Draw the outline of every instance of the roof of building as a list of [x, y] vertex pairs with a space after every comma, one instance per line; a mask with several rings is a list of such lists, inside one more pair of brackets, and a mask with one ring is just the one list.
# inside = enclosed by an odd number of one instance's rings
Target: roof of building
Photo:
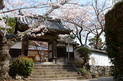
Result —
[[[59, 19], [53, 19], [49, 18], [49, 19], [43, 21], [40, 25], [41, 25], [47, 28], [47, 29], [56, 30], [63, 32], [66, 31], [64, 32], [69, 32], [69, 33], [73, 30], [68, 29], [64, 27]], [[40, 18], [32, 17], [19, 17], [18, 19], [17, 17], [17, 22], [20, 24], [29, 26], [30, 25], [33, 23], [35, 23], [33, 25], [37, 23], [38, 22]], [[19, 29], [21, 30], [22, 29], [19, 25]]]
[[[56, 41], [60, 44], [68, 44], [67, 42], [59, 40]], [[73, 41], [69, 43], [69, 44], [74, 45], [80, 45], [76, 42]]]
[[93, 49], [89, 49], [93, 52], [97, 52], [100, 53], [107, 54], [107, 52], [103, 50]]
[[[90, 52], [95, 52], [107, 55], [107, 52], [103, 50], [94, 49], [87, 47], [92, 51]], [[74, 49], [77, 50], [79, 48], [84, 46], [85, 45], [77, 47]]]

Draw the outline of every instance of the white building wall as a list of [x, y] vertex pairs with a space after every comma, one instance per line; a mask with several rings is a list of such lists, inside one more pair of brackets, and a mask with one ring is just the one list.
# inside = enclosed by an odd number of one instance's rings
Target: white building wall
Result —
[[[73, 52], [73, 45], [69, 45], [69, 52]], [[66, 47], [66, 52], [68, 52], [68, 44]]]
[[102, 53], [92, 52], [92, 54], [90, 56], [89, 64], [91, 65], [95, 64], [93, 65], [100, 66], [111, 66], [113, 64], [111, 63], [110, 62], [110, 58], [109, 60], [108, 55], [100, 54]]

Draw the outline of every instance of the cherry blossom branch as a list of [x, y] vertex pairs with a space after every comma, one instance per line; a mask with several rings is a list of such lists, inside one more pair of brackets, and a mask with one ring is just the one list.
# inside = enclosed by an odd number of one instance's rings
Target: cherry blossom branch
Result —
[[[41, 7], [39, 5], [35, 6], [27, 7], [20, 8], [8, 10], [6, 11], [0, 12], [0, 14], [12, 12], [17, 10], [28, 9], [35, 8], [39, 8], [52, 7], [46, 4], [42, 4], [45, 6]], [[83, 6], [76, 3], [67, 3], [67, 1], [65, 1], [66, 3], [65, 4], [75, 4], [81, 6]], [[58, 6], [51, 6], [55, 8], [53, 9], [57, 8], [56, 9], [61, 7]], [[61, 5], [65, 5], [63, 4], [65, 3], [61, 3]]]

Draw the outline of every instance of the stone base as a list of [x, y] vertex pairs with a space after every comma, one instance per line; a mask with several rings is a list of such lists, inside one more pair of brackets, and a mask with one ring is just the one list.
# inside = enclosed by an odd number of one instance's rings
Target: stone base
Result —
[[95, 76], [95, 77], [102, 76], [111, 76], [111, 67], [109, 66], [90, 66], [90, 70], [91, 74]]

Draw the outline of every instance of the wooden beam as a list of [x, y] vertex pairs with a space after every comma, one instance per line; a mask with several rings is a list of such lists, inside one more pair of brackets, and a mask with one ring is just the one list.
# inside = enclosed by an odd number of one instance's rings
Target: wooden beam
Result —
[[21, 52], [21, 56], [23, 56], [24, 52], [24, 40], [22, 40], [22, 45]]
[[42, 36], [36, 38], [41, 39], [39, 38], [43, 39], [53, 39], [57, 37], [56, 35], [46, 35]]
[[48, 39], [41, 39], [33, 38], [29, 38], [29, 40], [41, 41], [48, 42], [50, 40]]
[[35, 37], [29, 37], [29, 41], [30, 40], [43, 41], [47, 42], [53, 40], [53, 39], [57, 39], [57, 35], [43, 35], [45, 36]]

